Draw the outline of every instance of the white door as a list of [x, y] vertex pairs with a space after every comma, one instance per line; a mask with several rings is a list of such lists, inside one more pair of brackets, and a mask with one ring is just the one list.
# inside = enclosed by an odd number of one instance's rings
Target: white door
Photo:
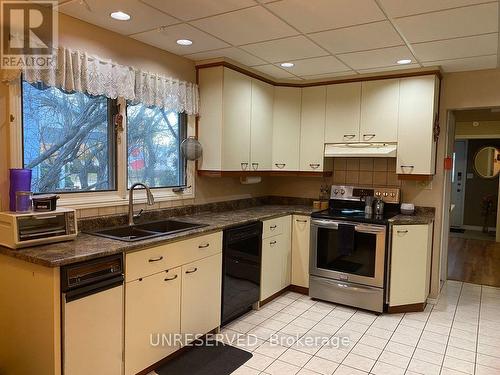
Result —
[[399, 92], [399, 87], [400, 83], [399, 79], [388, 79], [377, 81], [368, 81], [362, 83], [361, 107], [360, 134], [360, 141], [365, 142], [397, 142], [398, 122]]
[[463, 220], [464, 204], [467, 160], [467, 140], [460, 140], [455, 142], [453, 157], [452, 186], [451, 199], [451, 203], [454, 207], [450, 214], [450, 225], [454, 227], [459, 227], [463, 225]]
[[273, 170], [294, 171], [299, 171], [300, 129], [301, 107], [301, 89], [290, 87], [275, 87], [273, 119], [273, 145], [272, 149], [273, 159]]
[[329, 85], [327, 89], [326, 120], [325, 133], [325, 143], [340, 143], [355, 142], [359, 141], [360, 110], [361, 98], [361, 82]]
[[238, 171], [250, 169], [250, 143], [251, 95], [252, 86], [250, 77], [234, 71], [230, 69], [224, 68], [223, 109], [223, 121], [224, 123], [222, 132], [223, 140], [222, 152], [223, 158], [222, 169], [226, 171]]
[[274, 87], [271, 85], [253, 78], [252, 83], [251, 123], [251, 170], [272, 170], [272, 144], [273, 126], [272, 122], [273, 114]]
[[300, 140], [300, 171], [323, 171], [324, 149], [325, 116], [326, 94], [326, 86], [316, 86], [302, 89], [302, 100]]

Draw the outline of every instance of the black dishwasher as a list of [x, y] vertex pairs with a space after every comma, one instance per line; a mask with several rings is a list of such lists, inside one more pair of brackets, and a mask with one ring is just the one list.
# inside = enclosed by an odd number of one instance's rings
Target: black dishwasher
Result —
[[224, 231], [223, 242], [223, 262], [222, 303], [222, 326], [251, 309], [253, 304], [259, 301], [260, 295], [261, 263], [262, 235], [262, 223], [261, 221], [228, 229]]

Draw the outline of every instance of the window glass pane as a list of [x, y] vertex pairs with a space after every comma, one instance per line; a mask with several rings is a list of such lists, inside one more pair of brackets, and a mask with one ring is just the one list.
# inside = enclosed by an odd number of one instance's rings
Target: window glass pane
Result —
[[183, 127], [180, 123], [181, 116], [175, 112], [171, 112], [155, 107], [147, 107], [141, 104], [128, 104], [127, 109], [128, 168], [128, 187], [137, 182], [145, 183], [150, 187], [170, 187], [183, 185], [184, 175], [184, 162], [180, 156], [179, 145], [183, 138]]
[[91, 96], [84, 93], [67, 93], [53, 87], [45, 87], [40, 84], [29, 84], [23, 80], [23, 153], [24, 167], [33, 169], [32, 188], [33, 192], [73, 192], [107, 190], [115, 190], [114, 175], [114, 139], [108, 116], [108, 99], [103, 96]]

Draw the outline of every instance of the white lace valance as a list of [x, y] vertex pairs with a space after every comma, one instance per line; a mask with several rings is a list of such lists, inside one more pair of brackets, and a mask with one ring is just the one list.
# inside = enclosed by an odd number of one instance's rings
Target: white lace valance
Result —
[[86, 92], [93, 95], [102, 95], [114, 99], [121, 97], [136, 103], [142, 103], [148, 106], [155, 106], [178, 112], [185, 112], [190, 115], [198, 115], [198, 88], [195, 84], [160, 75], [142, 71], [128, 66], [119, 65], [112, 61], [91, 56], [84, 52], [59, 47], [57, 51], [57, 62], [52, 68], [36, 69], [27, 67], [22, 70], [24, 79], [30, 83], [41, 82], [49, 86], [57, 87], [66, 91], [75, 91]]

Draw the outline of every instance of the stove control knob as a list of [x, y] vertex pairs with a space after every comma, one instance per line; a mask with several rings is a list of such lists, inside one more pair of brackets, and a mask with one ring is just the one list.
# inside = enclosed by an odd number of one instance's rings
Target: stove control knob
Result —
[[375, 194], [375, 196], [380, 197], [381, 196], [381, 192], [380, 191], [376, 191]]
[[396, 195], [394, 192], [391, 192], [390, 195], [393, 199]]
[[345, 194], [345, 190], [343, 189], [342, 188], [340, 192], [342, 196], [343, 195]]
[[390, 193], [384, 192], [383, 195], [385, 197], [387, 197], [389, 194]]
[[339, 192], [338, 189], [334, 189], [334, 193], [336, 196]]

